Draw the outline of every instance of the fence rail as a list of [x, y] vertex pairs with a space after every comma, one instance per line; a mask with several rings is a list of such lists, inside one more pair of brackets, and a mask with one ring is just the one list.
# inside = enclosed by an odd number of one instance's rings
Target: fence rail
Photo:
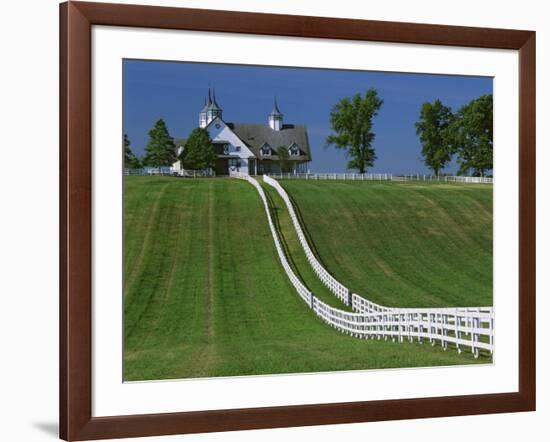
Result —
[[124, 175], [129, 176], [140, 176], [163, 175], [171, 175], [174, 173], [170, 167], [148, 167], [146, 168], [137, 168], [139, 169], [125, 168], [124, 171]]
[[211, 177], [215, 176], [215, 172], [211, 169], [201, 170], [194, 170], [176, 169], [172, 167], [147, 167], [138, 169], [124, 168], [124, 175], [129, 176], [174, 176], [194, 178], [201, 177]]
[[487, 177], [448, 176], [444, 176], [412, 174], [406, 174], [400, 175], [384, 173], [366, 173], [362, 174], [352, 173], [318, 173], [314, 174], [306, 173], [281, 173], [277, 174], [267, 174], [271, 178], [284, 180], [291, 179], [320, 180], [358, 181], [391, 181], [402, 182], [413, 181], [436, 182], [447, 182], [485, 184], [493, 184], [493, 178]]
[[[414, 337], [421, 343], [425, 338], [434, 346], [438, 341], [446, 351], [451, 342], [460, 353], [464, 347], [470, 347], [475, 357], [479, 356], [480, 349], [487, 350], [492, 354], [494, 346], [494, 312], [492, 307], [446, 308], [399, 308], [382, 306], [352, 292], [329, 273], [315, 257], [307, 240], [288, 194], [276, 180], [264, 174], [264, 182], [274, 188], [285, 202], [300, 243], [312, 268], [318, 277], [332, 293], [347, 305], [351, 305], [354, 312], [349, 312], [332, 307], [320, 300], [310, 293], [309, 305], [325, 322], [345, 333], [362, 338], [397, 339], [402, 343], [405, 337], [412, 342]], [[263, 190], [256, 180], [247, 177], [259, 191], [268, 211], [267, 203]], [[279, 252], [284, 254], [280, 246], [277, 234], [273, 227], [272, 233]], [[292, 281], [296, 276], [292, 271], [289, 275]]]
[[240, 173], [236, 173], [231, 176], [233, 177], [242, 179], [247, 181], [255, 187], [259, 194], [264, 206], [273, 240], [274, 241], [278, 256], [284, 269], [292, 284], [302, 299], [311, 307], [312, 303], [312, 294], [302, 282], [292, 269], [285, 254], [273, 221], [265, 193], [260, 184], [253, 178], [248, 175]]
[[384, 181], [391, 180], [392, 174], [382, 173], [375, 174], [373, 173], [358, 174], [354, 173], [318, 173], [314, 174], [306, 173], [280, 173], [278, 174], [268, 174], [267, 176], [277, 179], [295, 179], [318, 180], [337, 180], [360, 181]]
[[286, 192], [277, 181], [267, 176], [264, 176], [264, 182], [269, 185], [275, 188], [285, 203], [301, 245], [306, 255], [307, 260], [320, 280], [346, 305], [351, 305], [351, 291], [330, 274], [317, 259], [310, 247], [289, 197]]

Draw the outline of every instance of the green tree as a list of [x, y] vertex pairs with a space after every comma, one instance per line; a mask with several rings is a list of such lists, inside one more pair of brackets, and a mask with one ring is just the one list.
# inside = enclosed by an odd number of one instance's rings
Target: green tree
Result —
[[425, 102], [421, 108], [419, 121], [415, 123], [416, 131], [422, 145], [422, 155], [424, 159], [424, 163], [437, 175], [450, 161], [453, 153], [451, 143], [449, 142], [448, 129], [453, 119], [453, 115], [451, 109], [443, 104], [438, 98], [433, 103]]
[[280, 171], [283, 172], [290, 172], [291, 167], [290, 166], [288, 146], [280, 145], [276, 150], [278, 156], [279, 162]]
[[208, 131], [203, 128], [195, 128], [191, 133], [180, 156], [184, 168], [192, 170], [202, 170], [215, 167], [217, 156], [211, 139]]
[[456, 114], [453, 122], [449, 128], [450, 141], [458, 155], [459, 169], [458, 174], [461, 175], [471, 173], [475, 176], [485, 176], [486, 173], [493, 168], [493, 98], [492, 94], [488, 94], [476, 98], [466, 105], [462, 106]]
[[379, 110], [383, 103], [382, 99], [378, 97], [377, 89], [371, 88], [363, 95], [357, 94], [350, 98], [346, 97], [340, 100], [333, 108], [330, 115], [331, 126], [334, 133], [328, 136], [326, 140], [326, 145], [334, 145], [336, 148], [346, 150], [349, 158], [348, 169], [358, 169], [360, 173], [364, 173], [368, 167], [372, 167], [376, 158], [375, 150], [372, 144], [375, 138], [375, 134], [372, 130], [373, 126], [373, 118], [378, 115]]
[[130, 141], [127, 134], [125, 132], [124, 137], [124, 164], [126, 168], [136, 169], [141, 167], [141, 163], [139, 159], [132, 151], [130, 147]]
[[166, 125], [163, 119], [159, 119], [154, 126], [149, 132], [149, 140], [145, 150], [145, 156], [143, 160], [144, 165], [155, 167], [169, 166], [176, 161], [177, 157], [176, 152], [176, 147], [172, 138], [169, 133]]

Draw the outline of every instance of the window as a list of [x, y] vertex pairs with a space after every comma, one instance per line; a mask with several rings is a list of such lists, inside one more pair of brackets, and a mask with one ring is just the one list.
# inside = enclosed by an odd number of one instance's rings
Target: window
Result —
[[262, 146], [260, 150], [262, 156], [271, 156], [271, 149], [270, 147], [267, 143], [263, 145]]
[[229, 165], [231, 169], [238, 168], [242, 167], [241, 166], [241, 162], [239, 158], [230, 158], [229, 161]]
[[292, 144], [289, 149], [289, 152], [290, 156], [299, 156], [300, 154], [300, 150], [297, 144]]
[[229, 146], [228, 144], [224, 144], [223, 147], [223, 152], [225, 155], [229, 154]]
[[236, 146], [235, 149], [236, 152], [240, 152], [241, 150], [241, 146]]

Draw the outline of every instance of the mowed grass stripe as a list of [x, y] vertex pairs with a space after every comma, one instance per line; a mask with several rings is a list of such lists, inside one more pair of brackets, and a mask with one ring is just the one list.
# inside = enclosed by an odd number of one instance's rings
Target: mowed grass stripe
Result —
[[135, 279], [141, 270], [142, 260], [150, 238], [151, 229], [146, 226], [154, 226], [157, 222], [159, 203], [159, 199], [163, 192], [163, 188], [157, 188], [153, 187], [140, 198], [136, 198], [137, 193], [130, 191], [128, 199], [125, 197], [126, 211], [132, 214], [126, 220], [127, 223], [137, 223], [135, 230], [139, 233], [128, 237], [124, 240], [132, 242], [126, 250], [125, 263], [125, 283], [124, 288], [125, 294], [130, 291]]
[[[205, 249], [197, 249], [192, 247], [194, 240], [205, 244], [208, 240], [201, 226], [205, 224], [205, 212], [192, 210], [203, 198], [204, 190], [190, 188], [183, 192], [171, 186], [167, 186], [162, 197], [161, 214], [156, 224], [151, 226], [153, 240], [148, 248], [146, 267], [141, 271], [139, 289], [136, 287], [136, 297], [127, 297], [125, 313], [127, 373], [132, 366], [128, 364], [134, 358], [145, 366], [156, 365], [158, 372], [157, 378], [165, 377], [164, 365], [154, 356], [155, 350], [161, 346], [174, 349], [181, 355], [187, 355], [190, 361], [194, 360], [198, 349], [196, 342], [204, 342], [207, 315], [205, 291], [207, 284], [207, 274], [187, 265], [191, 261], [197, 266], [206, 268], [208, 261]], [[166, 361], [174, 357], [175, 353], [171, 351], [161, 356]], [[153, 179], [148, 184], [153, 187], [159, 182], [166, 184], [164, 180]], [[182, 322], [180, 317], [185, 317], [186, 321]]]
[[282, 180], [282, 184], [293, 199], [316, 250], [328, 270], [338, 279], [354, 291], [376, 302], [395, 307], [432, 307], [492, 305], [492, 186], [418, 183], [326, 182]]
[[[279, 262], [269, 229], [264, 209], [256, 190], [249, 183], [232, 179], [179, 179], [167, 177], [127, 177], [125, 186], [127, 202], [125, 206], [125, 269], [131, 268], [142, 254], [140, 269], [125, 297], [125, 380], [137, 380], [329, 371], [376, 368], [465, 364], [487, 362], [487, 357], [476, 361], [469, 353], [460, 355], [425, 345], [360, 340], [337, 332], [317, 318], [295, 292]], [[158, 212], [153, 221], [149, 215], [157, 199]], [[150, 238], [143, 242], [146, 233]]]

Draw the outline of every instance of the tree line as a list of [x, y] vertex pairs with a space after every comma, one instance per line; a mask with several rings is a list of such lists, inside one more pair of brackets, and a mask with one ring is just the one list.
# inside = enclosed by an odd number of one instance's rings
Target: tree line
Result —
[[[421, 107], [418, 121], [414, 125], [422, 147], [421, 152], [425, 164], [437, 176], [447, 166], [455, 155], [459, 164], [458, 175], [471, 174], [475, 176], [483, 176], [493, 168], [493, 98], [491, 93], [474, 99], [454, 112], [438, 99], [433, 102], [425, 102]], [[345, 150], [349, 158], [348, 168], [357, 170], [364, 174], [368, 168], [373, 166], [377, 157], [373, 144], [376, 136], [373, 130], [373, 121], [383, 104], [383, 100], [379, 97], [376, 89], [370, 88], [364, 95], [356, 94], [352, 98], [345, 97], [334, 106], [330, 114], [330, 123], [333, 132], [326, 139], [326, 145]]]
[[148, 133], [148, 141], [143, 158], [138, 158], [133, 152], [130, 147], [130, 141], [126, 133], [124, 136], [124, 153], [125, 151], [124, 163], [126, 168], [159, 167], [165, 167], [170, 166], [178, 160], [182, 161], [184, 168], [192, 170], [203, 170], [214, 167], [217, 157], [211, 138], [207, 130], [202, 128], [195, 128], [186, 141], [185, 148], [178, 156], [177, 148], [172, 137], [170, 135], [166, 124], [163, 119], [159, 119]]

